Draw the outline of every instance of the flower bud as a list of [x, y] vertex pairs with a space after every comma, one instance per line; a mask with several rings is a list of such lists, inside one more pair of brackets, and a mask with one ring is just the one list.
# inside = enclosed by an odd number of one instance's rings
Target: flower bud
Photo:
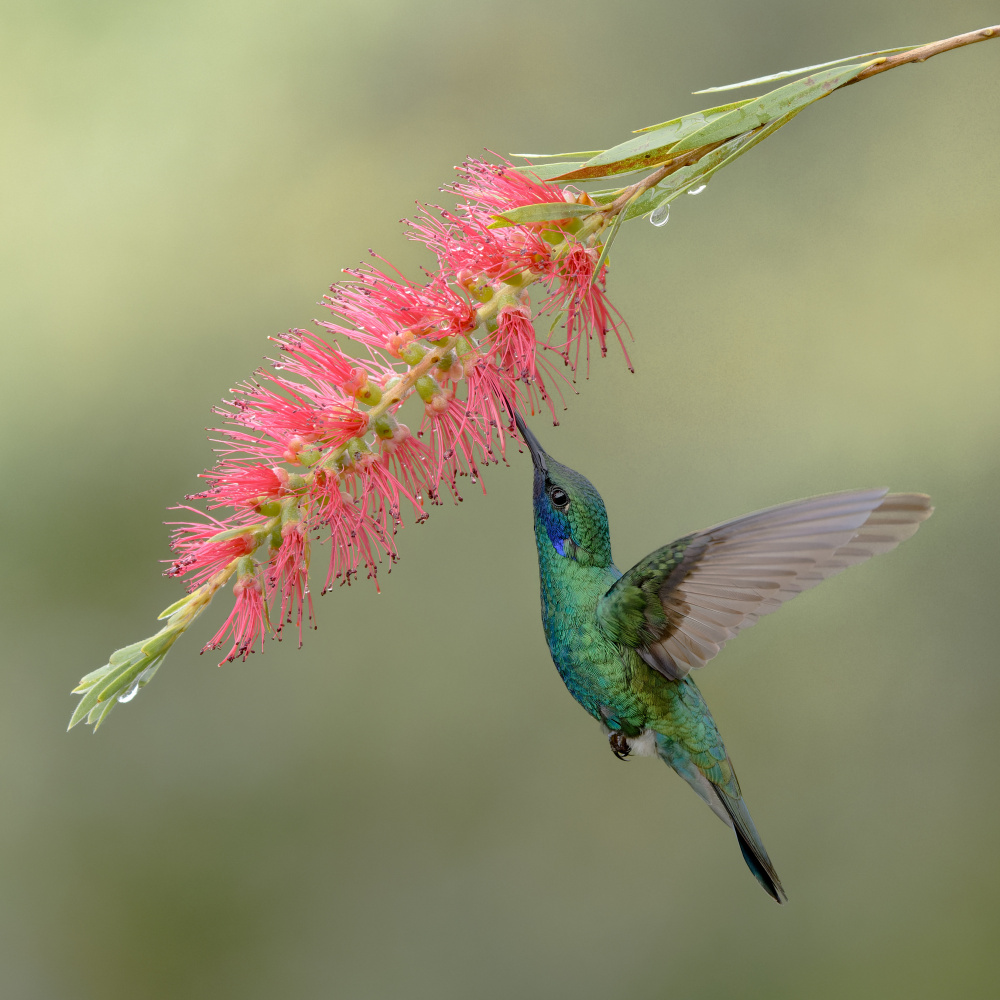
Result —
[[395, 419], [385, 414], [376, 418], [373, 425], [376, 435], [382, 440], [390, 440], [393, 438], [398, 425]]
[[434, 378], [428, 375], [423, 375], [415, 382], [415, 388], [420, 397], [425, 403], [429, 403], [435, 396], [440, 395], [441, 391], [440, 387]]
[[356, 463], [366, 456], [372, 453], [362, 438], [355, 437], [349, 440], [346, 444], [344, 454], [345, 458], [348, 463]]
[[464, 270], [458, 274], [458, 283], [468, 291], [474, 298], [483, 303], [487, 302], [493, 297], [494, 291], [492, 284], [485, 276]]
[[256, 578], [256, 561], [250, 556], [245, 556], [238, 558], [236, 570], [237, 582], [234, 586], [234, 592], [236, 586], [242, 585], [247, 577], [254, 579]]
[[399, 351], [399, 357], [412, 367], [418, 364], [428, 351], [419, 344], [411, 343]]
[[356, 398], [367, 405], [373, 406], [380, 402], [382, 397], [382, 392], [378, 387], [370, 383], [366, 384], [354, 392]]

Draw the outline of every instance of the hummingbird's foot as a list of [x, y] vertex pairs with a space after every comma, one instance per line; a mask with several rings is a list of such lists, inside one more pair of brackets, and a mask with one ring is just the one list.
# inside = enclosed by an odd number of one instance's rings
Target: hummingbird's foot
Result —
[[609, 743], [613, 753], [620, 760], [625, 760], [631, 751], [627, 738], [621, 731], [612, 731], [609, 735]]

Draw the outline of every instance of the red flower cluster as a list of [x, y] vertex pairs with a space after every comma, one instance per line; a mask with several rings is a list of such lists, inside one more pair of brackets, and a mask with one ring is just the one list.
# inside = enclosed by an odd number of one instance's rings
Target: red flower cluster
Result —
[[[563, 219], [527, 225], [497, 225], [496, 216], [530, 204], [591, 203], [587, 196], [537, 181], [508, 165], [469, 161], [448, 191], [460, 200], [456, 211], [423, 209], [407, 231], [437, 257], [437, 269], [421, 284], [396, 273], [389, 265], [351, 270], [324, 301], [334, 318], [317, 326], [355, 348], [355, 357], [318, 334], [296, 329], [276, 340], [280, 356], [237, 388], [224, 408], [219, 464], [203, 474], [210, 487], [188, 500], [202, 500], [213, 513], [196, 512], [198, 520], [178, 525], [171, 541], [177, 555], [166, 574], [188, 577], [191, 590], [235, 576], [233, 613], [206, 648], [232, 644], [225, 661], [247, 656], [270, 633], [292, 622], [299, 629], [313, 617], [308, 575], [312, 540], [327, 534], [332, 548], [324, 591], [335, 581], [348, 584], [362, 570], [377, 583], [378, 567], [397, 558], [394, 536], [406, 501], [418, 521], [427, 518], [426, 505], [438, 503], [441, 485], [459, 501], [458, 477], [477, 482], [481, 467], [502, 457], [516, 407], [536, 410], [544, 403], [556, 418], [552, 393], [564, 377], [545, 357], [550, 350], [574, 371], [582, 348], [589, 365], [591, 339], [596, 337], [603, 355], [609, 331], [622, 343], [623, 320], [604, 295], [604, 273], [596, 274], [604, 222], [597, 210], [589, 219]], [[539, 340], [533, 323], [543, 311], [561, 315], [565, 338]], [[396, 415], [414, 393], [423, 402], [423, 416], [416, 436]], [[537, 282], [543, 286], [542, 306], [534, 313], [526, 289]]]

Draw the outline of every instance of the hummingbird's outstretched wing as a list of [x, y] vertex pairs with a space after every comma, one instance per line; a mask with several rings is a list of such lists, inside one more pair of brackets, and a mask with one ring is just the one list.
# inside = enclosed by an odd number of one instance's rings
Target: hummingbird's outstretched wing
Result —
[[606, 592], [597, 607], [598, 622], [610, 640], [634, 648], [651, 667], [676, 680], [711, 660], [729, 639], [797, 594], [852, 565], [888, 551], [913, 534], [934, 509], [923, 494], [888, 494], [885, 488], [830, 494], [780, 505], [719, 524], [654, 551], [626, 573]]

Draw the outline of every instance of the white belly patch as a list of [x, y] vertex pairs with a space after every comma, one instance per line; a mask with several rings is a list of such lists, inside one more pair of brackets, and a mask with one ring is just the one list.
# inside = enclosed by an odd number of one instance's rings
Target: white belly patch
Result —
[[647, 728], [637, 737], [627, 739], [631, 754], [638, 756], [652, 757], [657, 755], [656, 744], [656, 733], [651, 729]]
[[[657, 756], [656, 741], [656, 734], [654, 730], [647, 728], [636, 738], [625, 737], [631, 754], [648, 757]], [[601, 722], [601, 729], [606, 737], [610, 737], [612, 730]]]

